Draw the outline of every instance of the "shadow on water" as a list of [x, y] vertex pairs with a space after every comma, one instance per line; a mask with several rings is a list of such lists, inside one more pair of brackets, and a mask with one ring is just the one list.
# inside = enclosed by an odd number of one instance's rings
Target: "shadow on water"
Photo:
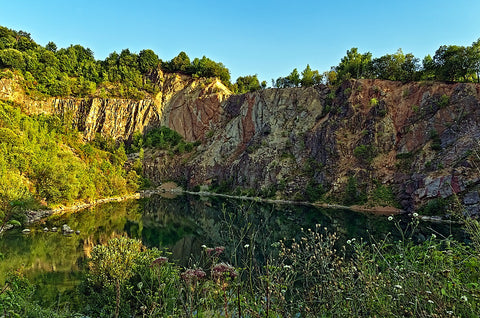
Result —
[[[398, 239], [399, 237], [393, 223], [384, 216], [378, 216], [337, 209], [322, 209], [310, 206], [275, 204], [211, 197], [184, 195], [169, 200], [156, 195], [148, 199], [111, 203], [77, 212], [53, 216], [31, 227], [32, 233], [24, 236], [19, 230], [8, 231], [0, 240], [0, 252], [5, 255], [0, 264], [0, 280], [4, 281], [6, 273], [22, 267], [27, 276], [36, 284], [43, 299], [49, 301], [58, 300], [58, 294], [70, 290], [81, 281], [83, 273], [88, 266], [87, 259], [94, 245], [107, 242], [110, 238], [122, 235], [141, 239], [147, 246], [170, 250], [173, 254], [171, 258], [183, 266], [192, 265], [200, 256], [203, 244], [210, 247], [225, 246], [224, 260], [238, 266], [250, 248], [259, 263], [272, 251], [271, 245], [282, 239], [290, 240], [301, 236], [301, 229], [314, 228], [317, 223], [331, 231], [338, 233], [340, 237], [338, 244], [345, 244], [347, 239], [374, 237], [381, 240], [389, 232]], [[437, 236], [455, 233], [457, 239], [464, 240], [459, 227], [426, 223], [421, 223], [415, 235], [418, 240], [427, 237], [436, 231]], [[81, 233], [67, 236], [61, 234], [62, 224], [67, 224], [74, 230]], [[45, 228], [58, 227], [58, 232], [43, 232]]]

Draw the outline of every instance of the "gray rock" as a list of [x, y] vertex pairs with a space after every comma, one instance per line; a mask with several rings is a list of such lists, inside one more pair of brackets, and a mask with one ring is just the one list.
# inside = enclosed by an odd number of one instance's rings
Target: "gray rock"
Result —
[[464, 197], [463, 202], [465, 205], [472, 205], [476, 204], [480, 202], [480, 196], [477, 190], [472, 192], [468, 192]]
[[463, 212], [464, 216], [470, 217], [475, 216], [476, 216], [480, 215], [480, 205], [478, 204], [474, 204], [476, 205], [466, 205], [464, 210]]
[[66, 234], [73, 232], [73, 230], [66, 224], [65, 223], [62, 227], [62, 232], [64, 233], [68, 233]]

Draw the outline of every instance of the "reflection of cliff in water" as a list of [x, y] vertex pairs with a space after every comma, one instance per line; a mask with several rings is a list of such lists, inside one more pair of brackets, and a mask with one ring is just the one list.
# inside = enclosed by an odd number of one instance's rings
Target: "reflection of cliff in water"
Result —
[[[302, 229], [314, 228], [315, 224], [319, 224], [330, 232], [336, 232], [340, 237], [338, 244], [345, 244], [346, 239], [374, 237], [381, 240], [390, 231], [395, 238], [400, 237], [393, 225], [387, 218], [337, 209], [322, 209], [311, 206], [275, 204], [210, 197], [201, 197], [187, 195], [168, 200], [160, 197], [154, 197], [142, 202], [142, 218], [143, 228], [141, 236], [146, 245], [152, 247], [169, 247], [173, 254], [173, 258], [181, 264], [187, 265], [191, 260], [199, 257], [203, 244], [210, 247], [219, 246], [226, 246], [224, 257], [235, 265], [245, 256], [247, 244], [258, 260], [263, 259], [265, 255], [272, 252], [272, 244], [282, 239], [299, 238]], [[431, 224], [426, 224], [418, 227], [414, 235], [414, 240], [420, 240], [432, 234]], [[434, 225], [435, 231], [447, 236], [453, 232], [449, 226]]]
[[[392, 222], [388, 222], [386, 218], [340, 210], [328, 210], [302, 205], [279, 205], [214, 197], [203, 197], [186, 195], [171, 199], [155, 196], [147, 199], [105, 204], [87, 210], [52, 217], [32, 227], [32, 234], [26, 236], [17, 231], [8, 231], [0, 241], [0, 251], [6, 256], [0, 264], [0, 271], [5, 275], [8, 271], [24, 266], [25, 270], [32, 275], [43, 273], [64, 273], [66, 277], [71, 273], [81, 271], [86, 267], [86, 259], [94, 245], [107, 242], [110, 238], [125, 234], [133, 238], [141, 238], [148, 247], [168, 248], [173, 254], [172, 259], [183, 265], [187, 265], [200, 256], [203, 244], [210, 247], [225, 246], [224, 260], [239, 265], [246, 252], [252, 252], [259, 261], [272, 251], [271, 245], [281, 239], [299, 238], [302, 229], [313, 228], [317, 224], [339, 234], [339, 244], [344, 244], [347, 239], [373, 236], [382, 239], [388, 232], [397, 235]], [[422, 224], [414, 235], [417, 240], [427, 237], [435, 230], [446, 236], [457, 233], [456, 239], [464, 240], [460, 230], [428, 223]], [[44, 227], [60, 227], [67, 223], [73, 230], [79, 230], [80, 234], [66, 237], [59, 233], [43, 232]]]

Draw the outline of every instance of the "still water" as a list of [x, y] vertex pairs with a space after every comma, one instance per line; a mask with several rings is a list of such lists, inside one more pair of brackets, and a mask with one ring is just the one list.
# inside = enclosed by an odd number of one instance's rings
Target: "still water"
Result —
[[[142, 240], [146, 246], [167, 249], [173, 253], [170, 258], [181, 265], [187, 266], [192, 263], [202, 250], [201, 246], [225, 246], [225, 260], [233, 264], [238, 264], [246, 245], [253, 250], [260, 262], [271, 249], [272, 244], [284, 238], [288, 240], [301, 235], [301, 229], [313, 228], [317, 223], [329, 231], [339, 233], [339, 245], [352, 238], [380, 239], [390, 232], [395, 236], [394, 222], [387, 221], [387, 217], [336, 209], [322, 209], [310, 206], [300, 205], [271, 204], [214, 197], [204, 197], [184, 195], [174, 198], [165, 198], [158, 196], [145, 199], [103, 204], [86, 210], [52, 216], [45, 220], [30, 227], [32, 231], [29, 235], [21, 234], [21, 229], [8, 231], [0, 239], [0, 251], [3, 255], [0, 265], [0, 278], [2, 282], [10, 271], [20, 269], [38, 286], [38, 293], [45, 295], [70, 290], [78, 283], [87, 267], [87, 259], [94, 245], [104, 243], [114, 236], [125, 235]], [[447, 236], [453, 233], [459, 233], [459, 229], [453, 228], [449, 225], [438, 225], [426, 223], [421, 225], [414, 235], [418, 238], [427, 237], [434, 231], [438, 234]], [[61, 233], [62, 224], [67, 224], [75, 231], [81, 232], [67, 236]], [[43, 232], [45, 228], [58, 227], [58, 232]]]

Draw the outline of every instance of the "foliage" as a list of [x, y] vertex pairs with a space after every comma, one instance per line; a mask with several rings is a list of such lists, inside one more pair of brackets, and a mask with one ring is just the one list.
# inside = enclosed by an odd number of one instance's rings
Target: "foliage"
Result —
[[379, 206], [391, 206], [396, 207], [399, 205], [397, 202], [392, 190], [389, 186], [381, 184], [376, 183], [374, 190], [370, 193], [369, 198], [369, 202]]
[[348, 50], [345, 57], [342, 58], [338, 66], [334, 67], [333, 69], [336, 73], [336, 82], [340, 82], [347, 79], [354, 78], [358, 79], [361, 78], [371, 78], [371, 62], [372, 54], [368, 52], [363, 54], [358, 52], [358, 48], [353, 48]]
[[130, 152], [135, 152], [140, 151], [141, 147], [150, 148], [154, 148], [166, 150], [172, 150], [178, 153], [191, 152], [197, 143], [186, 142], [181, 135], [177, 132], [165, 126], [156, 127], [146, 131], [144, 134], [138, 132], [133, 135], [131, 143], [128, 150]]
[[34, 301], [33, 300], [33, 295], [35, 291], [35, 287], [26, 279], [20, 270], [9, 275], [2, 290], [0, 290], [0, 312], [6, 317], [39, 318], [43, 317], [60, 318], [75, 317], [75, 315], [66, 308], [49, 308]]
[[352, 176], [348, 179], [345, 190], [344, 195], [343, 203], [346, 205], [362, 204], [365, 203], [367, 198], [365, 193], [359, 188], [358, 182], [356, 178]]
[[[0, 102], [0, 150], [0, 212], [2, 218], [8, 214], [18, 219], [15, 215], [26, 208], [35, 206], [36, 202], [42, 202], [46, 204], [68, 203], [77, 200], [87, 200], [126, 193], [127, 189], [126, 173], [123, 167], [126, 157], [123, 145], [108, 144], [105, 138], [99, 136], [93, 143], [83, 143], [80, 134], [68, 125], [64, 125], [58, 117], [41, 115], [35, 116], [28, 116], [22, 113], [19, 108]], [[129, 180], [135, 180], [134, 176], [130, 175]], [[131, 183], [129, 188], [136, 188]]]
[[[477, 270], [480, 260], [472, 249], [449, 238], [439, 240], [434, 235], [419, 243], [414, 240], [418, 221], [415, 217], [408, 224], [390, 217], [402, 240], [397, 240], [388, 234], [384, 239], [368, 241], [352, 238], [341, 244], [338, 236], [317, 225], [314, 229], [302, 230], [297, 240], [288, 241], [282, 240], [273, 244], [277, 252], [268, 257], [264, 265], [249, 262], [252, 250], [249, 243], [244, 246], [244, 268], [235, 267], [221, 260], [226, 254], [225, 247], [210, 248], [204, 245], [201, 259], [191, 267], [181, 269], [170, 263], [166, 257], [159, 257], [143, 268], [137, 280], [130, 280], [131, 293], [122, 303], [125, 308], [130, 305], [130, 311], [123, 310], [122, 316], [140, 314], [148, 317], [174, 315], [190, 316], [195, 313], [202, 317], [221, 312], [224, 316], [250, 316], [256, 314], [267, 317], [287, 316], [318, 317], [323, 315], [344, 317], [395, 316], [471, 316], [480, 309], [480, 286], [476, 283], [480, 277]], [[100, 308], [105, 309], [114, 297], [111, 293]]]
[[388, 54], [378, 58], [372, 59], [372, 72], [375, 78], [390, 80], [407, 82], [408, 81], [412, 81], [416, 79], [419, 68], [419, 60], [413, 56], [413, 54], [409, 53], [405, 55], [400, 48], [395, 54]]
[[151, 75], [160, 68], [167, 72], [178, 72], [194, 76], [209, 77], [217, 77], [230, 87], [230, 72], [222, 63], [217, 63], [206, 57], [191, 62], [187, 55], [183, 52], [169, 62], [162, 62], [152, 49], [141, 50], [139, 54], [133, 53], [128, 49], [124, 49], [119, 53], [113, 52], [103, 61], [95, 60], [93, 53], [90, 49], [77, 44], [58, 49], [55, 43], [50, 42], [44, 47], [35, 43], [28, 33], [8, 29], [0, 26], [0, 68], [10, 68], [20, 71], [25, 79], [24, 85], [28, 92], [31, 90], [52, 96], [77, 96], [81, 97], [96, 94], [103, 91], [110, 96], [138, 99], [144, 98], [148, 94], [154, 94], [159, 89], [151, 81]]
[[261, 89], [266, 87], [261, 86], [256, 74], [254, 76], [250, 75], [242, 77], [238, 77], [235, 84], [233, 85], [233, 89], [237, 94], [241, 94], [249, 92], [253, 92]]
[[376, 154], [376, 150], [374, 146], [372, 145], [358, 145], [353, 151], [353, 155], [360, 160], [367, 163], [371, 163]]
[[323, 78], [317, 70], [312, 70], [308, 64], [307, 64], [306, 68], [302, 71], [302, 78], [296, 68], [286, 77], [280, 77], [275, 80], [275, 82], [272, 78], [272, 85], [277, 88], [282, 88], [297, 87], [301, 85], [302, 87], [306, 87], [314, 85], [321, 83]]

